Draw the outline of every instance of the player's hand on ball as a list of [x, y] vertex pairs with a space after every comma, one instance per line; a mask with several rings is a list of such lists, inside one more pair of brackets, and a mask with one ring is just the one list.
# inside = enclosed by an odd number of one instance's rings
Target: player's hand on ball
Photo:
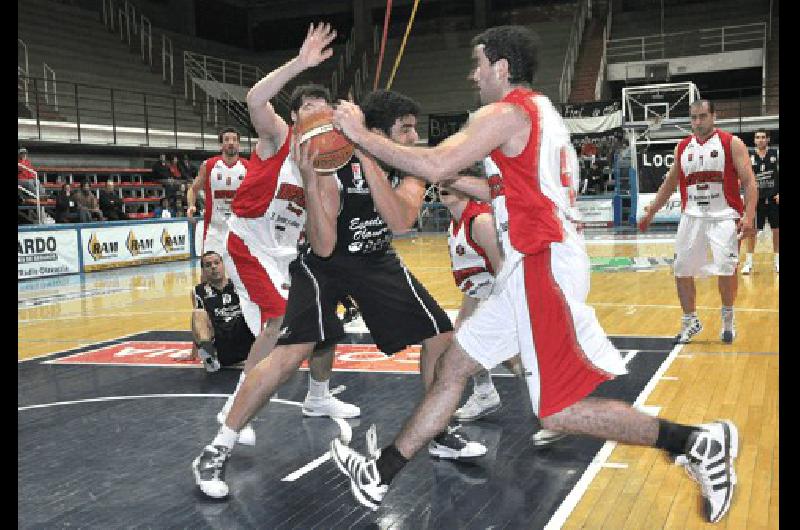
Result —
[[337, 105], [334, 114], [333, 122], [335, 127], [337, 128], [351, 140], [357, 143], [357, 135], [365, 129], [363, 112], [358, 105], [348, 101], [340, 100]]
[[291, 149], [292, 157], [299, 169], [304, 182], [305, 183], [316, 177], [317, 173], [314, 167], [314, 161], [319, 152], [315, 150], [312, 153], [309, 144], [311, 142], [305, 142], [301, 144], [298, 137], [294, 136]]
[[333, 42], [337, 35], [336, 31], [327, 23], [321, 23], [315, 27], [313, 23], [309, 27], [307, 34], [298, 54], [298, 58], [301, 64], [304, 68], [308, 68], [316, 66], [333, 55], [333, 50], [327, 47]]

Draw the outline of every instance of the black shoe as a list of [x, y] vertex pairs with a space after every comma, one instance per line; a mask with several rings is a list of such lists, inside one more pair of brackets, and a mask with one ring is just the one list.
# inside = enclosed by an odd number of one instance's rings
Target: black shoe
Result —
[[436, 436], [430, 443], [428, 449], [430, 454], [437, 457], [451, 459], [472, 458], [486, 455], [487, 449], [483, 444], [467, 440], [462, 434], [456, 432], [458, 428], [447, 427], [447, 430]]

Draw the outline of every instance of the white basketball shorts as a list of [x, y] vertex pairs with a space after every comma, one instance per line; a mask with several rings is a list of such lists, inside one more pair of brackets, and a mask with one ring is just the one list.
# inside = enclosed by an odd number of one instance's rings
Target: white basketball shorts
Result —
[[584, 398], [603, 382], [627, 372], [620, 353], [608, 339], [592, 308], [585, 303], [589, 291], [590, 263], [581, 239], [570, 235], [564, 243], [552, 243], [549, 249], [533, 255], [511, 257], [503, 266], [513, 269], [500, 272], [494, 291], [462, 325], [456, 335], [457, 341], [469, 355], [488, 369], [519, 353], [524, 367], [533, 409], [540, 418], [557, 413]]
[[[679, 224], [676, 236], [675, 251], [675, 260], [673, 266], [674, 276], [680, 277], [730, 276], [736, 274], [739, 258], [739, 242], [737, 238], [737, 219], [714, 219], [682, 215]], [[709, 260], [709, 250], [712, 255]]]

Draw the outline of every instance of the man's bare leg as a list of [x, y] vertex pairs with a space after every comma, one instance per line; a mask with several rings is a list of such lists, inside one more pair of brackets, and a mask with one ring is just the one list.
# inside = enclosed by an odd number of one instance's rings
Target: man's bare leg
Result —
[[658, 438], [659, 426], [659, 420], [637, 410], [627, 403], [615, 400], [587, 397], [560, 412], [541, 419], [542, 426], [547, 429], [583, 435], [635, 445], [654, 446]]
[[453, 336], [453, 331], [439, 334], [435, 336], [422, 341], [420, 360], [420, 371], [425, 389], [429, 388], [433, 381], [437, 363], [452, 342]]
[[686, 343], [690, 342], [693, 336], [699, 333], [702, 329], [702, 325], [699, 320], [696, 313], [696, 291], [694, 277], [675, 277], [676, 285], [679, 298], [683, 313], [680, 331], [676, 337], [676, 342], [681, 343]]

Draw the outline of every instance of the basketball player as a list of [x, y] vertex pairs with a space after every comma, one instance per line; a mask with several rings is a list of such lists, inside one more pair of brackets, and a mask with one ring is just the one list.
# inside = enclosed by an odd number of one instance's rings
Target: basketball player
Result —
[[[258, 134], [258, 140], [249, 160], [247, 174], [231, 204], [226, 251], [223, 255], [226, 267], [239, 295], [245, 320], [256, 338], [248, 357], [236, 388], [217, 417], [222, 424], [237, 394], [248, 374], [274, 347], [285, 311], [290, 282], [289, 264], [297, 255], [297, 246], [306, 221], [306, 202], [299, 171], [289, 152], [291, 128], [275, 111], [270, 101], [292, 79], [305, 70], [316, 66], [331, 55], [332, 51], [326, 48], [337, 35], [328, 25], [322, 24], [315, 27], [311, 25], [297, 57], [271, 72], [251, 88], [246, 97], [251, 121]], [[329, 384], [334, 354], [332, 345], [326, 344], [310, 359], [309, 390], [302, 411], [304, 415], [349, 418], [360, 416], [360, 410], [357, 406], [341, 401], [330, 393]], [[330, 97], [325, 88], [317, 85], [302, 85], [295, 88], [290, 99], [292, 121], [329, 105]], [[255, 439], [255, 433], [249, 423], [241, 428], [240, 441]]]
[[[495, 273], [501, 269], [502, 257], [498, 243], [490, 204], [470, 199], [466, 194], [446, 186], [440, 186], [438, 191], [441, 201], [453, 215], [448, 231], [448, 242], [453, 274], [456, 284], [463, 293], [463, 299], [454, 326], [457, 331], [462, 323], [473, 314], [480, 302], [488, 297], [494, 285]], [[501, 401], [488, 370], [481, 370], [473, 376], [473, 393], [462, 407], [456, 410], [454, 418], [462, 422], [474, 421], [500, 409]], [[534, 445], [545, 445], [563, 437], [563, 433], [539, 429], [532, 437]], [[516, 375], [522, 375], [519, 357], [515, 357], [502, 363]]]
[[244, 320], [238, 296], [231, 280], [227, 277], [222, 257], [216, 251], [208, 250], [201, 255], [200, 263], [203, 270], [203, 281], [194, 288], [193, 297], [194, 309], [192, 313], [192, 332], [194, 344], [206, 370], [215, 373], [222, 366], [227, 366], [244, 361], [255, 338]]
[[739, 447], [736, 427], [728, 420], [694, 427], [677, 424], [646, 415], [625, 402], [588, 396], [598, 385], [627, 372], [621, 356], [605, 335], [592, 308], [585, 303], [589, 287], [590, 269], [584, 243], [572, 219], [579, 170], [566, 125], [548, 98], [530, 89], [538, 64], [538, 40], [532, 30], [521, 25], [490, 28], [473, 39], [475, 66], [472, 76], [484, 105], [474, 113], [463, 129], [433, 148], [400, 146], [364, 127], [362, 111], [353, 103], [339, 102], [334, 123], [359, 146], [387, 164], [438, 183], [485, 156], [488, 182], [469, 180], [461, 189], [479, 198], [491, 196], [504, 261], [491, 294], [461, 326], [437, 367], [435, 380], [392, 444], [365, 457], [334, 439], [330, 453], [342, 472], [350, 477], [352, 491], [363, 505], [377, 508], [394, 477], [425, 444], [446, 425], [456, 408], [468, 378], [482, 368], [487, 369], [519, 353], [526, 373], [532, 406], [544, 428], [633, 444], [658, 447], [678, 456], [700, 483], [709, 520], [716, 521], [728, 511], [734, 482], [733, 461]]
[[[211, 497], [225, 497], [229, 489], [223, 479], [225, 463], [239, 430], [298, 368], [301, 362], [311, 354], [315, 343], [338, 340], [344, 336], [342, 324], [336, 316], [336, 302], [349, 294], [357, 303], [363, 319], [379, 349], [386, 354], [394, 354], [412, 344], [422, 344], [420, 371], [426, 388], [432, 383], [435, 364], [452, 339], [452, 325], [446, 314], [400, 260], [391, 245], [393, 234], [408, 231], [413, 224], [423, 200], [425, 186], [421, 180], [392, 170], [387, 173], [370, 157], [358, 152], [336, 173], [318, 174], [314, 171], [307, 143], [296, 150], [306, 193], [308, 217], [306, 227], [310, 248], [291, 264], [292, 279], [289, 300], [278, 346], [248, 375], [218, 435], [196, 460], [196, 481], [202, 492]], [[363, 102], [368, 126], [389, 141], [412, 146], [418, 138], [416, 131], [417, 103], [396, 92], [380, 90], [368, 94]], [[468, 441], [445, 424], [433, 435], [428, 450], [434, 457], [455, 459], [481, 456], [487, 452], [483, 445]]]
[[219, 133], [218, 138], [221, 145], [221, 154], [206, 160], [201, 164], [197, 175], [187, 193], [187, 217], [192, 219], [196, 210], [196, 197], [200, 189], [205, 190], [206, 204], [204, 219], [203, 243], [201, 253], [212, 250], [221, 255], [225, 255], [225, 243], [228, 229], [227, 220], [231, 213], [231, 203], [246, 174], [247, 160], [239, 158], [240, 136], [235, 128], [226, 128]]
[[[673, 268], [679, 297], [683, 312], [681, 331], [676, 337], [677, 343], [687, 343], [703, 329], [696, 312], [696, 299], [695, 276], [716, 275], [722, 303], [721, 316], [722, 320], [721, 341], [732, 344], [736, 334], [733, 309], [738, 287], [737, 269], [739, 256], [738, 250], [739, 240], [754, 233], [753, 218], [758, 193], [746, 146], [738, 137], [715, 128], [714, 104], [707, 100], [697, 100], [689, 107], [693, 134], [681, 141], [675, 148], [675, 162], [669, 170], [654, 199], [646, 208], [639, 229], [646, 230], [656, 213], [666, 202], [679, 183], [682, 202], [682, 212], [676, 236], [676, 250]], [[745, 190], [745, 205], [740, 196], [740, 181]], [[713, 261], [708, 263], [707, 253], [711, 250]]]
[[[752, 168], [755, 175], [759, 195], [756, 210], [756, 228], [758, 232], [764, 229], [765, 222], [768, 218], [772, 234], [775, 273], [779, 272], [779, 163], [777, 150], [768, 148], [769, 134], [765, 129], [758, 129], [755, 134], [755, 139], [756, 152], [750, 156]], [[742, 274], [750, 274], [753, 267], [753, 254], [755, 247], [755, 236], [746, 238], [747, 248], [745, 262], [742, 268]]]

